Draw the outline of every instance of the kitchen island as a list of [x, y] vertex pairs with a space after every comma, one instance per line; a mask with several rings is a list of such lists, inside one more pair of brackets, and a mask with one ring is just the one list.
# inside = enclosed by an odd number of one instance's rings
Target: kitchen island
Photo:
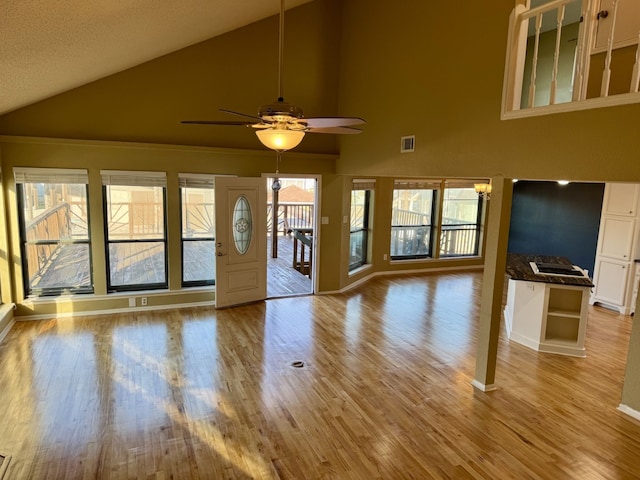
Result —
[[540, 352], [560, 354], [582, 357], [586, 356], [584, 344], [589, 294], [593, 284], [584, 271], [574, 266], [566, 257], [517, 254], [508, 253], [506, 273], [509, 277], [506, 306], [504, 311], [506, 331], [509, 339]]

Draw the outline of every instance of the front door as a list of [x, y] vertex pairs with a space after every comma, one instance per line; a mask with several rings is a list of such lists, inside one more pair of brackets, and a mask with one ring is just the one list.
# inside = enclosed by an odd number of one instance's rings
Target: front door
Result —
[[220, 308], [262, 300], [266, 299], [266, 192], [263, 178], [217, 177], [215, 185], [216, 243], [216, 308]]

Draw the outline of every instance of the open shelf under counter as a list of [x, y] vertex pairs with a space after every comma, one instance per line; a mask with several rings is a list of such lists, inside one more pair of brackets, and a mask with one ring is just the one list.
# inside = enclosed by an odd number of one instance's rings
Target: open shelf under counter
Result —
[[585, 357], [586, 353], [584, 343], [586, 328], [588, 300], [592, 284], [587, 277], [557, 277], [550, 275], [535, 275], [529, 266], [532, 257], [537, 261], [570, 263], [566, 259], [559, 257], [542, 257], [509, 254], [507, 272], [510, 276], [507, 295], [507, 303], [504, 311], [506, 328], [509, 339], [540, 352]]

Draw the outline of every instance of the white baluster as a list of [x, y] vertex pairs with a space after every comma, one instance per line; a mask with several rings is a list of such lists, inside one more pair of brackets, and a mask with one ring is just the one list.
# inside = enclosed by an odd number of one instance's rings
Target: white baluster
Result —
[[585, 71], [589, 62], [589, 54], [588, 47], [591, 36], [592, 24], [592, 0], [583, 0], [582, 5], [581, 16], [583, 20], [582, 25], [579, 30], [576, 54], [576, 64], [573, 82], [573, 89], [572, 102], [586, 99], [586, 90], [585, 80], [587, 77]]
[[633, 69], [631, 84], [630, 93], [636, 93], [639, 91], [640, 81], [640, 33], [639, 31], [638, 44], [636, 51], [636, 56], [635, 63]]
[[613, 14], [612, 12], [611, 29], [609, 33], [607, 50], [601, 88], [601, 97], [607, 97], [609, 93], [610, 80], [611, 76], [611, 61], [615, 28], [616, 26], [616, 21], [618, 5], [618, 0], [613, 0], [612, 6]]
[[565, 4], [562, 4], [560, 8], [558, 9], [557, 14], [556, 41], [555, 49], [554, 54], [554, 62], [552, 75], [552, 79], [550, 87], [550, 95], [549, 104], [551, 105], [555, 104], [556, 98], [559, 55], [562, 27], [565, 11]]
[[538, 54], [539, 46], [539, 39], [542, 22], [542, 13], [538, 13], [536, 17], [536, 29], [534, 49], [532, 63], [532, 67], [531, 80], [529, 92], [528, 107], [531, 108], [534, 106], [535, 95], [535, 91], [536, 87], [535, 85], [537, 73]]

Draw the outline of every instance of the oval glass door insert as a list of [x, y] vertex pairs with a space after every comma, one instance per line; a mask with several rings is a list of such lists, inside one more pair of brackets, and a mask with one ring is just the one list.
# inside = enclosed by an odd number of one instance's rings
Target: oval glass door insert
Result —
[[247, 199], [243, 194], [237, 200], [233, 212], [233, 236], [235, 247], [240, 255], [244, 255], [248, 251], [252, 237], [252, 218], [250, 205]]

